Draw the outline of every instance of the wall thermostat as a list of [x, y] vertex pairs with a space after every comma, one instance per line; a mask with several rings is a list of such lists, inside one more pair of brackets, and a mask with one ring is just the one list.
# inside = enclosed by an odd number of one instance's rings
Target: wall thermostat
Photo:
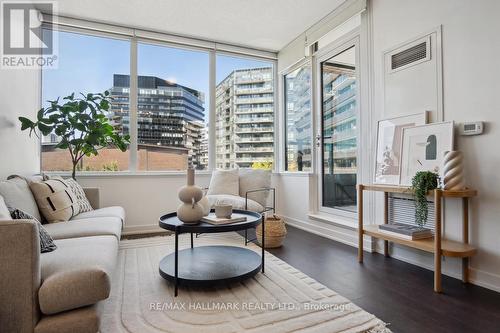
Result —
[[459, 134], [462, 135], [468, 136], [469, 135], [478, 135], [483, 133], [484, 127], [483, 122], [467, 122], [465, 123], [460, 123], [459, 126]]

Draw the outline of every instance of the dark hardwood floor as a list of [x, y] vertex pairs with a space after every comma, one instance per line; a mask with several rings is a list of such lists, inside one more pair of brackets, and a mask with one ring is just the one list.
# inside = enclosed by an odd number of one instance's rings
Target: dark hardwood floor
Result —
[[[459, 280], [443, 276], [443, 294], [433, 293], [433, 272], [392, 258], [387, 258], [380, 254], [365, 253], [364, 264], [357, 263], [357, 249], [289, 226], [288, 234], [283, 247], [276, 249], [268, 249], [271, 253], [285, 261], [389, 324], [389, 328], [394, 332], [408, 333], [475, 332], [491, 332], [500, 333], [500, 294], [484, 288], [468, 284], [464, 284]], [[254, 238], [254, 233], [249, 230], [249, 238]]]

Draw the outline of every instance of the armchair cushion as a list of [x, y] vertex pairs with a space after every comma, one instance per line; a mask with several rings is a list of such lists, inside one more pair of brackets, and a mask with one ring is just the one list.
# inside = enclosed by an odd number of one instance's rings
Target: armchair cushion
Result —
[[[269, 188], [271, 185], [271, 170], [247, 169], [239, 169], [239, 195], [244, 198], [247, 191], [265, 188]], [[258, 191], [260, 192], [249, 193], [248, 198], [253, 200], [258, 203], [265, 208], [267, 201], [269, 195], [269, 191]]]
[[[212, 208], [216, 205], [223, 204], [229, 204], [233, 206], [233, 209], [237, 209], [244, 210], [245, 208], [245, 198], [243, 197], [231, 195], [220, 195], [206, 195]], [[254, 211], [259, 213], [264, 211], [264, 206], [255, 201], [248, 199], [248, 205], [247, 210]]]
[[215, 170], [212, 175], [207, 195], [219, 195], [221, 194], [239, 196], [239, 174], [238, 169], [233, 169], [231, 170]]

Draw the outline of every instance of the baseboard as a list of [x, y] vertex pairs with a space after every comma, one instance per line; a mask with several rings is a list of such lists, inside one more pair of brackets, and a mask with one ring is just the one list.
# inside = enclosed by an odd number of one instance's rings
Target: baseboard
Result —
[[[286, 223], [292, 226], [305, 231], [324, 237], [341, 243], [352, 246], [358, 248], [358, 236], [357, 232], [349, 228], [336, 227], [340, 229], [344, 229], [344, 231], [334, 230], [334, 227], [326, 224], [326, 226], [320, 225], [325, 223], [323, 223], [316, 221], [312, 223], [308, 221], [303, 221], [293, 218], [287, 216], [279, 215], [283, 217]], [[372, 242], [370, 238], [365, 238], [364, 243], [364, 251], [373, 252], [373, 246]]]
[[165, 232], [165, 229], [160, 228], [157, 224], [152, 224], [150, 225], [143, 225], [129, 226], [125, 226], [122, 233], [124, 235], [145, 234], [152, 233], [156, 233]]
[[[285, 220], [287, 224], [302, 230], [345, 244], [358, 248], [357, 231], [354, 231], [350, 228], [343, 228], [345, 231], [334, 230], [337, 229], [342, 229], [342, 226], [334, 226], [315, 221], [313, 223], [309, 221], [303, 221], [286, 216], [281, 215]], [[498, 292], [500, 292], [500, 275], [495, 274], [472, 268], [470, 268], [469, 283]], [[396, 255], [390, 255], [395, 259], [403, 261], [426, 269], [433, 270], [433, 266], [406, 256]], [[364, 245], [364, 251], [382, 253], [383, 249], [374, 245], [377, 242], [365, 238]], [[443, 274], [454, 278], [461, 279], [461, 271], [447, 270], [443, 270]]]

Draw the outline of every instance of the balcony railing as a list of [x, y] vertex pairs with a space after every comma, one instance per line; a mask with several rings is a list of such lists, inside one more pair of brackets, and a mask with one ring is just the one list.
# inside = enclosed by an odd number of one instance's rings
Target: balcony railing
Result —
[[268, 103], [273, 103], [273, 97], [257, 97], [253, 98], [236, 98], [235, 100], [235, 104], [249, 104]]
[[242, 127], [244, 128], [238, 127], [235, 128], [235, 133], [246, 133], [265, 132], [274, 132], [274, 127], [270, 126], [266, 126], [264, 127], [250, 128]]
[[274, 137], [272, 136], [266, 136], [262, 137], [256, 137], [240, 138], [236, 138], [234, 141], [237, 143], [243, 143], [262, 142], [272, 142], [274, 141]]
[[235, 114], [244, 114], [263, 113], [273, 113], [275, 109], [271, 108], [256, 108], [246, 109], [236, 108], [235, 110]]
[[240, 88], [236, 87], [235, 92], [237, 95], [242, 94], [264, 93], [272, 93], [273, 91], [273, 90], [272, 86], [268, 87], [264, 87], [248, 88]]
[[235, 150], [236, 153], [253, 152], [273, 152], [273, 147], [236, 147]]
[[274, 118], [272, 117], [247, 117], [245, 118], [241, 117], [236, 119], [235, 123], [238, 124], [257, 123], [267, 123], [271, 122], [271, 124], [274, 120]]

